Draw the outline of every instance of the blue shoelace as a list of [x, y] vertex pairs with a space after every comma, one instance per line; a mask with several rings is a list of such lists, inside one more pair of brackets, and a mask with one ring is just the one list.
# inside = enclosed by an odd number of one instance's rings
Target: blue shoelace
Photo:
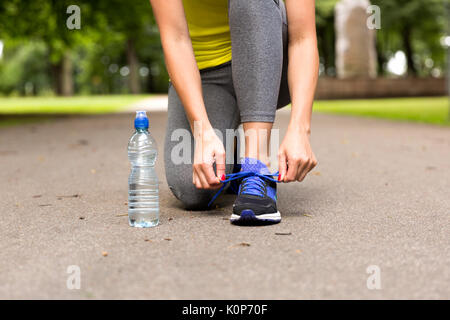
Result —
[[[224, 189], [228, 183], [234, 180], [247, 178], [248, 180], [243, 183], [248, 184], [254, 183], [256, 185], [250, 186], [245, 186], [245, 194], [250, 194], [261, 193], [260, 190], [265, 187], [262, 182], [255, 178], [260, 178], [277, 183], [280, 182], [272, 177], [274, 176], [278, 176], [279, 172], [278, 171], [272, 174], [261, 174], [256, 172], [246, 171], [240, 171], [242, 172], [233, 173], [226, 175], [225, 179], [221, 181], [223, 184], [208, 204], [209, 208], [215, 200], [220, 194]], [[243, 192], [242, 187], [240, 192]]]

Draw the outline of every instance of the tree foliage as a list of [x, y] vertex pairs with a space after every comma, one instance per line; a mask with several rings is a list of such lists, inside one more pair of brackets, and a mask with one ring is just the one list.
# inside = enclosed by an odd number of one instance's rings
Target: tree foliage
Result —
[[438, 68], [442, 70], [445, 68], [445, 51], [439, 40], [445, 35], [446, 24], [448, 19], [444, 5], [446, 0], [397, 0], [393, 1], [379, 0], [373, 0], [372, 3], [378, 5], [381, 10], [381, 18], [382, 24], [381, 29], [378, 33], [378, 53], [384, 63], [398, 50], [404, 51], [407, 57], [408, 73], [412, 75], [429, 75], [434, 68]]
[[[60, 81], [67, 81], [67, 73], [73, 81], [66, 84], [77, 93], [100, 93], [157, 92], [166, 91], [168, 78], [165, 68], [158, 32], [149, 2], [145, 0], [79, 0], [75, 2], [81, 10], [81, 30], [69, 30], [65, 25], [69, 15], [66, 11], [74, 2], [67, 0], [9, 0], [0, 2], [0, 38], [4, 43], [4, 53], [0, 63], [0, 94], [42, 94], [52, 89], [60, 94]], [[377, 31], [377, 48], [379, 60], [380, 75], [386, 74], [386, 64], [398, 49], [407, 55], [409, 74], [421, 76], [437, 75], [445, 69], [445, 51], [441, 44], [441, 39], [445, 34], [447, 19], [444, 8], [444, 0], [372, 0], [381, 10], [382, 29]], [[335, 75], [335, 48], [334, 7], [339, 0], [318, 0], [316, 4], [316, 22], [322, 75]]]

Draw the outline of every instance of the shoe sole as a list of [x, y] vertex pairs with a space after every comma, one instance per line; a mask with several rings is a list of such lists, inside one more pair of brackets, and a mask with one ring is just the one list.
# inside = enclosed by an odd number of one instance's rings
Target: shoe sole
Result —
[[241, 211], [241, 215], [232, 214], [230, 220], [231, 223], [236, 224], [275, 224], [281, 222], [281, 217], [280, 212], [264, 214], [257, 215], [250, 209]]

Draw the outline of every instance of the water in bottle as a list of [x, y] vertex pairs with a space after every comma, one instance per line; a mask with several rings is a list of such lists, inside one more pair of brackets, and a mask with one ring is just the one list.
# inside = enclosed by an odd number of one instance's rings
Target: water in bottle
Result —
[[131, 171], [129, 179], [128, 214], [130, 227], [149, 227], [156, 226], [159, 222], [159, 205], [158, 180], [155, 169], [155, 164], [157, 156], [157, 148], [156, 143], [148, 130], [149, 122], [145, 111], [137, 111], [134, 124], [136, 130], [130, 139], [128, 145], [128, 155], [131, 166]]

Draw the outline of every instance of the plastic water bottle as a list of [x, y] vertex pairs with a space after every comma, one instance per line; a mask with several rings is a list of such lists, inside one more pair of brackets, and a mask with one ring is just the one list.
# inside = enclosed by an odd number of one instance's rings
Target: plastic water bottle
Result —
[[155, 169], [155, 164], [157, 156], [157, 147], [155, 141], [148, 131], [149, 122], [145, 111], [137, 111], [134, 123], [136, 131], [129, 140], [128, 147], [128, 156], [132, 166], [129, 178], [128, 215], [130, 227], [150, 227], [158, 225], [159, 221], [159, 205], [158, 180]]

